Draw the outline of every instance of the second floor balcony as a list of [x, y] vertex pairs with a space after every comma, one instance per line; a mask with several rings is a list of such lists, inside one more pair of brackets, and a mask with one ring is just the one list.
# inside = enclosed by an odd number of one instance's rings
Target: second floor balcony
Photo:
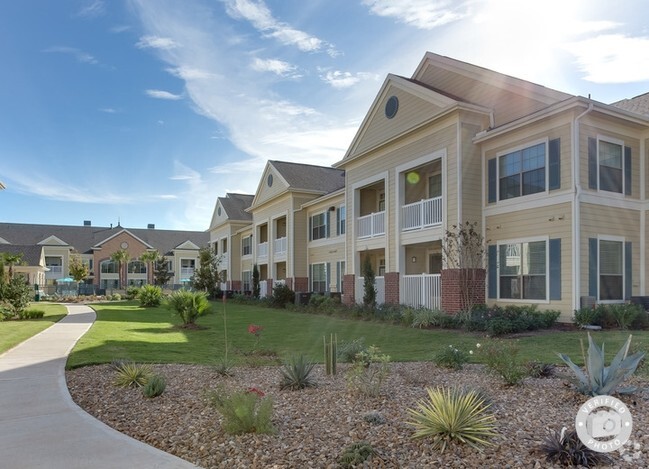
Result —
[[276, 256], [286, 255], [287, 251], [287, 237], [280, 237], [282, 238], [275, 239], [273, 242], [273, 251]]
[[268, 242], [262, 242], [257, 245], [257, 257], [267, 257], [268, 255]]
[[442, 224], [442, 197], [435, 197], [404, 205], [401, 208], [401, 227], [402, 231], [408, 231], [436, 226]]
[[385, 211], [374, 213], [357, 218], [357, 238], [361, 239], [366, 238], [370, 238], [385, 235]]

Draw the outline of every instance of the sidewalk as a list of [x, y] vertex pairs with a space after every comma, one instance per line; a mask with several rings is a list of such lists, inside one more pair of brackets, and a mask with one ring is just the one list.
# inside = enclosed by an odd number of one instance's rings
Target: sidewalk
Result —
[[72, 400], [67, 389], [64, 370], [67, 356], [77, 341], [90, 327], [95, 319], [95, 313], [91, 308], [81, 305], [67, 306], [69, 314], [59, 322], [0, 356], [0, 466], [4, 469], [67, 469], [164, 468], [197, 468], [190, 463], [131, 438], [114, 430], [83, 411]]

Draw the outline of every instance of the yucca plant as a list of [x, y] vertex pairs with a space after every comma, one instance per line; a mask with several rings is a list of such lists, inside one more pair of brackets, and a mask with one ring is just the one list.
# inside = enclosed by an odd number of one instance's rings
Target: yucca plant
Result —
[[152, 375], [152, 370], [149, 364], [139, 364], [131, 362], [122, 362], [115, 365], [117, 373], [114, 383], [116, 386], [125, 387], [134, 386], [141, 387], [146, 385]]
[[593, 396], [602, 395], [610, 395], [615, 392], [622, 394], [632, 393], [636, 390], [635, 386], [620, 387], [621, 383], [632, 375], [644, 357], [646, 352], [639, 352], [627, 357], [631, 343], [632, 338], [630, 334], [626, 342], [618, 352], [609, 366], [605, 367], [604, 344], [600, 348], [588, 333], [589, 346], [586, 361], [586, 373], [579, 367], [565, 354], [557, 354], [570, 368], [574, 373], [578, 381], [577, 386], [578, 390], [584, 394]]
[[456, 388], [427, 388], [428, 400], [423, 400], [417, 403], [417, 409], [406, 409], [411, 419], [407, 423], [415, 427], [413, 438], [419, 438], [432, 437], [432, 447], [443, 452], [449, 443], [456, 442], [467, 444], [479, 450], [484, 446], [490, 445], [489, 438], [498, 435], [495, 431], [495, 416], [488, 411], [489, 405], [473, 390], [466, 391]]
[[565, 466], [585, 467], [588, 468], [597, 465], [608, 464], [612, 461], [606, 453], [597, 452], [587, 447], [581, 440], [574, 429], [569, 431], [564, 426], [560, 432], [552, 430], [539, 447], [540, 452], [544, 454], [548, 462]]
[[226, 433], [234, 435], [246, 433], [273, 434], [275, 429], [272, 424], [273, 402], [270, 397], [265, 397], [263, 392], [253, 388], [243, 391], [229, 392], [222, 388], [209, 392], [207, 396], [210, 402], [223, 417], [222, 428]]
[[166, 381], [163, 375], [153, 375], [146, 383], [143, 388], [143, 393], [145, 397], [149, 398], [153, 398], [162, 395], [166, 388]]
[[311, 374], [314, 367], [313, 363], [307, 359], [304, 355], [300, 354], [301, 355], [294, 355], [285, 362], [281, 371], [281, 376], [280, 389], [284, 389], [297, 390], [315, 386], [316, 384]]

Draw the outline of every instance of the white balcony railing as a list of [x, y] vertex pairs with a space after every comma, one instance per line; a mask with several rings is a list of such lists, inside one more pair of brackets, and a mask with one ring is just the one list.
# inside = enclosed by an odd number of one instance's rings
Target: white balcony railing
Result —
[[268, 296], [268, 281], [266, 280], [264, 280], [259, 282], [260, 292], [260, 298], [264, 298]]
[[194, 273], [195, 269], [193, 268], [182, 267], [180, 270], [180, 273], [183, 278], [187, 278], [191, 277]]
[[62, 266], [58, 265], [49, 265], [45, 266], [49, 269], [50, 269], [49, 272], [54, 273], [62, 273]]
[[437, 197], [430, 199], [426, 199], [413, 203], [401, 206], [401, 227], [403, 231], [419, 229], [442, 224], [442, 197]]
[[264, 243], [259, 243], [257, 246], [257, 257], [267, 257], [268, 255], [268, 242], [262, 242]]
[[287, 237], [283, 237], [281, 238], [275, 239], [273, 243], [273, 250], [275, 255], [285, 255], [287, 251]]
[[357, 231], [357, 238], [369, 238], [384, 235], [385, 233], [385, 211], [374, 213], [364, 216], [358, 218]]
[[423, 274], [419, 275], [405, 275], [401, 277], [400, 290], [400, 303], [415, 307], [423, 307], [429, 309], [440, 309], [441, 303], [441, 276], [438, 274]]

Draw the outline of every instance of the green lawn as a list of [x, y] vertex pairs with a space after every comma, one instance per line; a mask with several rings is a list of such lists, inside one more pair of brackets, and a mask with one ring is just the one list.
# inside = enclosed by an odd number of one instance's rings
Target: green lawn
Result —
[[46, 313], [42, 319], [36, 319], [17, 321], [13, 320], [0, 322], [0, 354], [5, 352], [16, 345], [42, 331], [61, 319], [67, 314], [67, 310], [64, 305], [56, 304], [39, 303], [31, 305], [28, 309], [42, 310]]
[[[282, 358], [294, 353], [305, 353], [315, 361], [322, 362], [323, 335], [337, 334], [339, 343], [364, 336], [366, 345], [376, 345], [394, 361], [412, 361], [429, 360], [435, 351], [450, 344], [476, 350], [475, 344], [487, 340], [477, 335], [447, 330], [420, 330], [378, 322], [344, 319], [227, 303], [228, 343], [231, 357], [240, 363], [260, 355], [265, 351], [272, 351]], [[213, 303], [214, 312], [198, 319], [197, 324], [205, 328], [198, 330], [179, 329], [180, 320], [165, 308], [143, 308], [131, 303], [104, 303], [93, 306], [97, 311], [97, 321], [85, 336], [81, 338], [68, 359], [68, 367], [110, 362], [114, 360], [129, 360], [141, 362], [215, 364], [223, 358], [224, 350], [223, 307], [222, 303]], [[555, 352], [567, 353], [577, 362], [581, 362], [580, 338], [586, 339], [585, 332], [558, 332], [541, 334], [520, 338], [521, 359], [560, 363]], [[629, 333], [613, 331], [594, 333], [597, 343], [606, 340], [607, 349], [611, 355], [622, 345]], [[250, 323], [264, 327], [258, 346], [254, 337], [246, 331]], [[636, 331], [633, 336], [641, 343], [649, 346], [649, 332]], [[473, 354], [474, 360], [479, 361], [479, 354]]]

